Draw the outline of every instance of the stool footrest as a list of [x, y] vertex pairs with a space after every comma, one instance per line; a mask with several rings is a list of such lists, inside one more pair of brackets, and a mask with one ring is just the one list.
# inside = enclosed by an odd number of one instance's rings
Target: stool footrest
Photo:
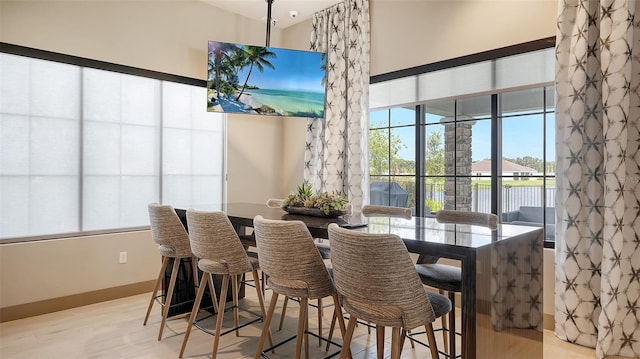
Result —
[[[293, 336], [286, 339], [276, 344], [269, 348], [265, 349], [261, 352], [261, 357], [265, 359], [269, 359], [266, 353], [275, 349], [297, 338], [297, 336]], [[342, 349], [342, 345], [331, 340], [320, 336], [318, 334], [308, 331], [306, 331], [303, 333], [318, 338], [323, 341], [330, 343]], [[332, 358], [340, 354], [342, 352], [340, 351], [329, 355], [324, 357], [323, 359], [327, 359]]]
[[[415, 332], [407, 333], [407, 339], [408, 339], [425, 347], [430, 348], [429, 344], [425, 343], [419, 339], [413, 338], [414, 335], [427, 334], [425, 333], [427, 332], [424, 331], [420, 332]], [[449, 358], [449, 354], [443, 351], [438, 349], [438, 353], [445, 356], [445, 357]], [[448, 329], [440, 328], [438, 329], [434, 329], [434, 332], [446, 330], [445, 331]], [[463, 354], [459, 354], [454, 358], [461, 358]]]
[[[235, 308], [239, 309], [252, 315], [256, 317], [255, 319], [252, 319], [245, 323], [241, 324], [236, 327], [231, 328], [225, 331], [220, 333], [221, 336], [230, 333], [247, 326], [257, 322], [263, 320], [263, 317], [259, 314], [247, 309], [245, 309], [239, 306], [230, 306], [225, 308], [225, 312], [231, 311]], [[200, 325], [199, 322], [212, 317], [217, 314], [210, 314], [202, 318], [198, 319], [193, 322], [194, 326], [204, 332], [211, 335], [215, 335], [215, 331], [209, 329], [205, 327]]]

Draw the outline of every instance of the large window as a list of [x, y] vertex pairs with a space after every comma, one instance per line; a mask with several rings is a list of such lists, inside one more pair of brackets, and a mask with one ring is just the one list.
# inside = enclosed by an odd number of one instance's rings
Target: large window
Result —
[[370, 161], [370, 189], [371, 203], [376, 204], [389, 205], [401, 207], [415, 207], [415, 177], [416, 171], [415, 162], [415, 109], [394, 108], [388, 110], [371, 112], [369, 125]]
[[553, 50], [538, 51], [398, 78], [390, 79], [372, 85], [370, 120], [370, 153], [371, 203], [411, 207], [416, 215], [429, 216], [441, 209], [497, 213], [503, 223], [540, 226], [545, 228], [547, 241], [552, 243], [554, 234], [555, 155], [553, 66]]
[[221, 204], [223, 195], [224, 115], [206, 112], [206, 91], [204, 87], [125, 73], [2, 53], [0, 57], [0, 235], [2, 239], [42, 236], [51, 237], [80, 232], [120, 230], [148, 225], [147, 205], [152, 202], [168, 203], [175, 206], [212, 205]]

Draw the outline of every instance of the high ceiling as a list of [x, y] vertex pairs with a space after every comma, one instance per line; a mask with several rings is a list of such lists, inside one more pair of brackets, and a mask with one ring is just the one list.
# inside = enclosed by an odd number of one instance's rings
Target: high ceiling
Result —
[[[276, 20], [275, 28], [282, 29], [300, 22], [310, 19], [315, 12], [329, 7], [342, 1], [340, 0], [273, 0], [272, 5], [272, 20]], [[237, 14], [256, 20], [266, 22], [268, 5], [267, 0], [201, 0], [212, 5]], [[297, 16], [293, 17], [290, 14], [291, 10], [297, 12]]]

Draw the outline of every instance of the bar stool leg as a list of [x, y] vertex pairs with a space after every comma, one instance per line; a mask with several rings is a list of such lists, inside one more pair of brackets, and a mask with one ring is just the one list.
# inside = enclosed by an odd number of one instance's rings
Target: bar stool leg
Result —
[[437, 349], [433, 327], [431, 323], [425, 325], [426, 332], [430, 349], [432, 358], [434, 359], [439, 358], [439, 354]]
[[400, 359], [400, 346], [401, 340], [400, 327], [393, 327], [392, 330], [391, 354], [391, 359]]
[[336, 322], [338, 315], [337, 313], [337, 309], [334, 309], [334, 313], [333, 314], [329, 332], [328, 336], [328, 340], [325, 349], [325, 351], [329, 351], [333, 334]]
[[304, 334], [305, 354], [305, 359], [309, 359], [309, 334], [308, 336], [309, 330], [309, 306], [305, 307], [305, 327]]
[[277, 302], [278, 294], [275, 290], [273, 292], [266, 318], [263, 324], [263, 329], [259, 341], [256, 352], [255, 359], [260, 359], [266, 338], [267, 334], [269, 330], [270, 323], [274, 313]]
[[238, 281], [241, 277], [238, 275], [233, 275], [232, 278], [232, 287], [233, 307], [234, 321], [236, 337], [239, 337], [239, 322], [238, 299]]
[[[415, 349], [415, 345], [413, 341], [414, 340], [411, 340], [409, 341], [412, 349]], [[409, 330], [405, 331], [404, 330], [403, 334], [405, 337], [412, 332]], [[406, 338], [403, 338], [403, 344], [405, 339]]]
[[217, 314], [218, 310], [218, 299], [216, 294], [214, 285], [213, 276], [211, 273], [204, 273], [203, 276], [208, 276], [208, 280], [210, 292], [211, 299], [214, 310]]
[[347, 359], [350, 355], [350, 346], [354, 330], [357, 323], [357, 319], [355, 316], [351, 316], [344, 336], [342, 349], [341, 352], [340, 359]]
[[157, 340], [160, 341], [161, 340], [168, 313], [170, 307], [174, 289], [178, 271], [179, 270], [179, 266], [181, 259], [177, 258], [174, 258], [174, 264], [173, 262], [172, 272], [169, 285], [167, 289], [163, 311], [163, 314], [160, 328], [158, 338]]
[[[441, 323], [443, 329], [442, 331], [442, 335], [444, 346], [446, 352], [449, 353], [449, 341], [450, 331], [449, 327], [447, 323], [447, 319], [450, 315], [450, 313], [449, 313], [440, 317]], [[444, 291], [441, 289], [439, 289], [439, 294], [444, 295], [445, 295]]]
[[197, 293], [197, 289], [199, 281], [199, 274], [197, 264], [198, 259], [194, 256], [195, 257], [191, 257], [192, 268], [194, 287], [194, 293]]
[[214, 342], [213, 346], [212, 359], [215, 359], [217, 355], [217, 351], [219, 343], [220, 335], [221, 328], [225, 309], [226, 300], [228, 289], [230, 277], [227, 273], [223, 277], [222, 287], [220, 296], [217, 316], [215, 333]]
[[286, 310], [288, 302], [288, 296], [285, 296], [284, 298], [282, 312], [280, 319], [278, 330], [279, 331], [281, 331], [283, 326], [283, 324], [285, 317]]
[[301, 356], [302, 342], [304, 338], [304, 333], [306, 317], [306, 311], [307, 313], [306, 307], [308, 304], [308, 298], [300, 298], [300, 308], [299, 313], [297, 333], [296, 344], [295, 355], [295, 359], [300, 359]]
[[384, 359], [384, 345], [385, 327], [378, 325], [376, 325], [376, 336], [377, 354], [377, 358], [380, 359]]
[[[401, 333], [400, 350], [400, 355], [401, 355], [404, 345], [407, 335], [408, 331], [404, 328], [402, 328]], [[410, 343], [413, 344], [413, 341], [410, 340]]]
[[207, 279], [206, 277], [207, 273], [204, 273], [201, 279], [195, 299], [193, 308], [191, 313], [189, 319], [179, 356], [181, 359], [186, 348], [186, 345], [188, 341], [193, 324], [200, 307], [201, 300], [203, 296], [205, 289], [207, 285]]
[[318, 337], [319, 335], [318, 342], [318, 343], [319, 348], [322, 344], [322, 331], [323, 325], [322, 321], [323, 315], [322, 298], [318, 298], [318, 303], [317, 307], [318, 313]]
[[[262, 319], [263, 323], [266, 319], [266, 315], [264, 303], [263, 292], [262, 288], [256, 286], [256, 290], [260, 307]], [[268, 328], [268, 338], [270, 347], [273, 347], [273, 343], [272, 336], [270, 328]], [[252, 272], [254, 280], [255, 283], [259, 283], [257, 270], [253, 270]], [[274, 352], [274, 350], [271, 351]]]
[[161, 268], [156, 281], [155, 285], [149, 304], [143, 324], [144, 325], [146, 325], [149, 317], [159, 289], [161, 281], [164, 276], [165, 271], [169, 261], [169, 257], [163, 257]]
[[[334, 311], [334, 315], [336, 315], [338, 322], [341, 334], [344, 340], [347, 330], [345, 324], [339, 299], [337, 294], [334, 294], [333, 297], [335, 310]], [[351, 354], [350, 349], [351, 348], [347, 347], [347, 359], [351, 359]]]

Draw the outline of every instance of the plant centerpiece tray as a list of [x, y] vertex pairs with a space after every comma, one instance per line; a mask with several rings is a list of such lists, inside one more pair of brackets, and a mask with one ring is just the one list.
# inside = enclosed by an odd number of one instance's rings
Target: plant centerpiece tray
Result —
[[[341, 216], [348, 213], [345, 209], [348, 202], [343, 197], [336, 193], [329, 193], [325, 192], [312, 194], [311, 185], [303, 183], [297, 186], [297, 191], [288, 195], [283, 201], [282, 208], [290, 214], [333, 218]], [[329, 209], [329, 211], [324, 211], [321, 209]]]
[[314, 216], [319, 217], [326, 217], [333, 218], [341, 216], [348, 213], [346, 210], [332, 210], [327, 214], [322, 210], [318, 208], [314, 208], [293, 206], [289, 206], [282, 209], [291, 214], [302, 215]]

